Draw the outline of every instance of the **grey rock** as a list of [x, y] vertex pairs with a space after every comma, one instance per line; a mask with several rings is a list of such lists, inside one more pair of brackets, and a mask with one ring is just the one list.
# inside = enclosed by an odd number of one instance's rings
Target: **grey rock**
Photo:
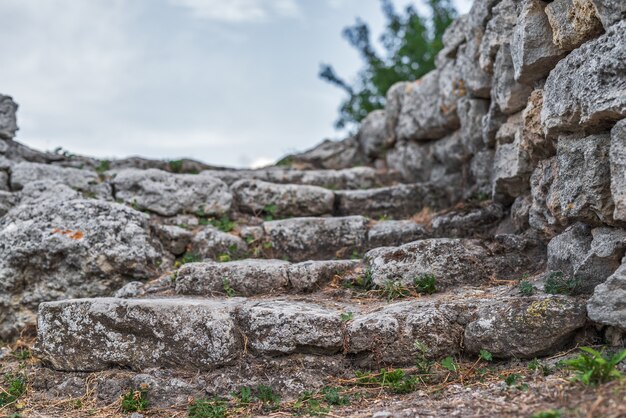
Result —
[[[369, 351], [371, 357], [380, 356], [381, 361], [387, 364], [401, 365], [414, 364], [416, 357], [422, 353], [416, 342], [426, 349], [426, 357], [433, 359], [448, 355], [453, 355], [459, 352], [463, 335], [463, 327], [456, 322], [457, 316], [456, 312], [448, 307], [431, 303], [415, 302], [403, 302], [390, 305], [379, 311], [360, 316], [350, 322], [347, 329], [348, 339], [348, 352], [364, 354]], [[376, 363], [372, 357], [369, 363]]]
[[614, 209], [610, 186], [610, 171], [609, 156], [610, 138], [608, 134], [599, 134], [585, 137], [561, 137], [557, 144], [557, 163], [558, 171], [553, 184], [554, 192], [558, 197], [560, 208], [558, 212], [553, 213], [564, 225], [578, 220], [592, 224], [605, 223], [612, 223], [612, 217]]
[[335, 196], [332, 191], [318, 186], [302, 185], [276, 184], [257, 180], [241, 180], [231, 185], [231, 190], [236, 205], [239, 210], [259, 216], [263, 214], [270, 214], [277, 217], [306, 216], [312, 216], [328, 214], [332, 214]]
[[432, 156], [432, 147], [424, 144], [418, 144], [412, 141], [405, 142], [396, 143], [395, 147], [387, 153], [386, 158], [387, 166], [391, 169], [399, 172], [404, 180], [408, 182], [420, 182], [429, 181], [434, 163]]
[[87, 198], [96, 198], [106, 200], [111, 200], [112, 196], [111, 187], [107, 184], [102, 182], [96, 173], [91, 171], [73, 168], [65, 168], [47, 164], [25, 162], [21, 162], [11, 166], [11, 190], [20, 190], [25, 187], [28, 183], [44, 180], [51, 181], [64, 184], [80, 192]]
[[434, 70], [424, 76], [419, 80], [409, 85], [404, 95], [396, 129], [397, 140], [425, 140], [441, 138], [460, 125], [454, 104], [446, 105], [447, 100], [441, 95], [440, 84], [440, 71]]
[[520, 143], [521, 147], [528, 156], [530, 163], [534, 168], [539, 161], [552, 157], [556, 152], [555, 143], [544, 135], [542, 126], [540, 113], [543, 105], [543, 89], [538, 89], [533, 91], [528, 99], [528, 103], [522, 113], [521, 118], [522, 125]]
[[119, 204], [94, 200], [70, 200], [18, 206], [0, 220], [0, 297], [11, 298], [0, 323], [0, 338], [7, 338], [24, 326], [33, 323], [33, 311], [40, 302], [67, 298], [97, 296], [109, 294], [129, 281], [151, 278], [157, 274], [162, 255], [161, 246], [150, 236], [147, 218], [141, 213]]
[[547, 4], [540, 0], [523, 0], [511, 44], [511, 52], [515, 74], [515, 80], [525, 83], [529, 83], [544, 78], [564, 55], [565, 51], [557, 47], [552, 41], [552, 29], [544, 10]]
[[389, 88], [386, 94], [385, 111], [385, 123], [387, 131], [395, 144], [396, 136], [395, 134], [398, 121], [402, 108], [402, 103], [404, 96], [412, 87], [412, 83], [402, 81], [394, 84]]
[[482, 131], [483, 141], [486, 146], [493, 148], [496, 142], [496, 135], [502, 124], [506, 122], [508, 116], [501, 112], [495, 100], [490, 102], [488, 113], [483, 117], [482, 124]]
[[575, 331], [583, 327], [586, 321], [586, 311], [583, 303], [575, 299], [559, 296], [552, 297], [512, 300], [508, 303], [502, 301], [482, 307], [477, 314], [477, 318], [466, 326], [464, 336], [464, 343], [467, 350], [472, 353], [477, 353], [482, 349], [489, 351], [495, 357], [508, 357], [531, 358], [547, 354], [558, 349], [571, 340]]
[[472, 5], [468, 14], [468, 21], [469, 27], [475, 29], [480, 28], [484, 28], [488, 22], [491, 17], [493, 12], [492, 10], [494, 6], [498, 4], [502, 0], [477, 0], [472, 3]]
[[511, 213], [510, 217], [515, 228], [516, 232], [521, 232], [526, 230], [530, 227], [529, 220], [529, 214], [531, 209], [532, 203], [532, 196], [529, 194], [527, 194], [522, 196], [518, 196], [513, 203], [511, 207]]
[[460, 120], [461, 130], [460, 134], [464, 141], [467, 145], [467, 149], [470, 153], [474, 154], [484, 148], [484, 144], [482, 136], [482, 123], [483, 117], [487, 114], [489, 106], [489, 101], [482, 99], [475, 99], [468, 97], [464, 97], [459, 100], [457, 111]]
[[552, 157], [538, 163], [530, 179], [532, 203], [529, 213], [529, 225], [540, 233], [549, 238], [553, 237], [559, 233], [563, 228], [560, 222], [561, 217], [560, 212], [559, 196], [553, 185], [558, 174], [557, 157]]
[[517, 20], [517, 14], [516, 5], [513, 0], [504, 0], [498, 2], [493, 8], [491, 12], [492, 17], [486, 25], [484, 34], [480, 44], [480, 50], [479, 63], [482, 70], [488, 73], [497, 73], [493, 66], [496, 61], [496, 54], [502, 45], [510, 42]]
[[13, 193], [4, 191], [0, 191], [0, 217], [4, 216], [12, 208], [17, 204], [18, 200], [17, 196]]
[[284, 293], [288, 291], [303, 292], [315, 290], [328, 282], [336, 275], [341, 275], [360, 264], [358, 260], [338, 260], [308, 261], [294, 264], [280, 260], [248, 259], [223, 263], [202, 262], [185, 264], [178, 270], [175, 283], [176, 294], [187, 295], [200, 295], [204, 296], [225, 294], [227, 286], [238, 295], [249, 296], [261, 294]]
[[239, 258], [247, 255], [248, 247], [244, 241], [238, 236], [220, 231], [215, 228], [207, 226], [200, 231], [196, 233], [191, 242], [191, 252], [202, 259], [218, 259], [219, 256], [227, 254], [232, 258]]
[[336, 192], [337, 202], [337, 214], [342, 216], [351, 215], [361, 215], [376, 218], [383, 216], [395, 218], [408, 217], [418, 212], [424, 207], [438, 208], [448, 205], [447, 197], [435, 188], [428, 184], [418, 183], [420, 184], [408, 184], [363, 190], [343, 191]]
[[626, 221], [626, 118], [616, 124], [611, 131], [610, 158], [610, 166], [611, 192], [615, 207], [613, 214], [614, 220]]
[[325, 140], [313, 148], [302, 153], [293, 155], [289, 155], [280, 160], [276, 165], [289, 166], [304, 169], [334, 169], [338, 170], [363, 165], [367, 160], [360, 147], [359, 143], [355, 137], [349, 137], [340, 141]]
[[469, 32], [468, 21], [468, 15], [463, 15], [456, 19], [447, 27], [442, 36], [443, 48], [438, 54], [436, 61], [436, 65], [439, 69], [442, 67], [447, 59], [453, 59], [456, 57], [459, 46], [465, 42]]
[[477, 240], [440, 238], [421, 240], [395, 247], [385, 247], [373, 249], [365, 254], [364, 261], [371, 272], [374, 282], [381, 287], [387, 282], [398, 280], [409, 285], [417, 275], [431, 274], [436, 277], [438, 287], [444, 288], [457, 284], [476, 284], [484, 281], [490, 276], [491, 272], [485, 263], [486, 259], [491, 256], [491, 252]]
[[387, 148], [393, 145], [394, 139], [393, 131], [387, 129], [387, 118], [384, 110], [375, 110], [369, 114], [361, 123], [356, 137], [363, 152], [368, 158], [374, 158], [382, 156]]
[[551, 240], [548, 246], [548, 269], [555, 271], [562, 271], [566, 276], [576, 278], [579, 282], [577, 291], [581, 293], [591, 293], [597, 284], [603, 283], [619, 266], [626, 252], [626, 230], [603, 227], [593, 229], [582, 223], [578, 223], [571, 226], [562, 233]]
[[0, 191], [8, 191], [10, 190], [9, 185], [9, 176], [7, 172], [5, 171], [0, 171]]
[[183, 254], [187, 249], [193, 237], [193, 233], [183, 228], [173, 225], [156, 225], [153, 227], [155, 234], [161, 242], [165, 249], [174, 255], [178, 256]]
[[116, 291], [113, 295], [113, 297], [127, 299], [132, 298], [136, 298], [145, 294], [144, 283], [139, 281], [133, 281], [126, 284], [121, 288]]
[[615, 121], [626, 117], [626, 79], [623, 75], [626, 70], [626, 21], [622, 21], [610, 27], [605, 34], [582, 45], [557, 64], [548, 77], [544, 86], [543, 105], [541, 112], [541, 120], [546, 134], [551, 138], [562, 132], [598, 131], [610, 127]]
[[417, 223], [411, 220], [402, 220], [398, 221], [389, 220], [376, 222], [369, 228], [367, 237], [369, 248], [397, 245], [414, 241], [421, 239], [426, 238], [430, 235], [424, 226]]
[[509, 144], [514, 142], [521, 131], [522, 127], [522, 112], [519, 112], [508, 116], [506, 122], [501, 125], [496, 134], [496, 140], [497, 144]]
[[289, 278], [288, 271], [290, 263], [279, 260], [261, 260], [249, 259], [223, 263], [207, 262], [185, 264], [178, 270], [175, 283], [176, 294], [187, 295], [200, 295], [205, 296], [225, 294], [227, 285], [238, 295], [246, 296], [271, 293], [284, 292], [289, 287]]
[[19, 106], [12, 100], [11, 96], [0, 95], [0, 139], [12, 139], [18, 129], [16, 119], [16, 113]]
[[511, 49], [508, 44], [503, 44], [498, 51], [495, 62], [494, 77], [491, 97], [497, 104], [501, 112], [505, 114], [513, 114], [523, 109], [532, 90], [532, 88], [526, 84], [518, 82], [514, 79], [514, 68], [511, 53]]
[[596, 10], [593, 4], [593, 0], [555, 0], [546, 6], [545, 11], [553, 33], [553, 43], [562, 50], [570, 51], [576, 48], [585, 42], [599, 35], [604, 31], [601, 23], [596, 14]]
[[340, 318], [340, 312], [305, 302], [275, 301], [263, 301], [259, 302], [250, 302], [240, 307], [237, 313], [238, 322], [248, 340], [248, 349], [258, 353], [269, 354], [289, 354], [297, 352], [312, 353], [323, 353], [327, 354], [339, 352], [342, 347], [343, 339], [342, 322]]
[[302, 261], [312, 259], [320, 259], [343, 258], [353, 253], [362, 251], [366, 243], [368, 219], [360, 216], [352, 216], [348, 217], [324, 218], [296, 218], [267, 222], [263, 224], [266, 238], [271, 244], [272, 249], [279, 258], [286, 256], [292, 261]]
[[438, 237], [458, 238], [463, 237], [485, 237], [491, 235], [499, 223], [505, 216], [505, 212], [504, 208], [501, 204], [493, 202], [486, 202], [473, 206], [453, 209], [434, 217], [431, 223], [433, 236]]
[[233, 307], [232, 303], [192, 300], [154, 299], [132, 300], [108, 298], [48, 302], [41, 304], [39, 312], [37, 354], [54, 369], [70, 371], [91, 371], [108, 369], [114, 366], [140, 370], [151, 367], [174, 368], [182, 370], [209, 370], [232, 362], [241, 353], [242, 345], [231, 314]]
[[521, 145], [520, 135], [516, 135], [515, 142], [508, 144], [498, 144], [494, 157], [493, 178], [493, 187], [492, 191], [494, 200], [510, 203], [514, 198], [523, 194], [529, 189], [529, 179], [532, 173], [532, 168], [527, 154]]
[[473, 180], [474, 188], [470, 190], [470, 195], [481, 196], [491, 196], [492, 192], [494, 150], [484, 150], [475, 154], [472, 159], [470, 165], [470, 172], [472, 180]]
[[591, 320], [601, 324], [613, 326], [626, 331], [626, 306], [623, 304], [626, 299], [626, 259], [623, 259], [619, 268], [603, 283], [598, 285], [595, 289], [593, 295], [589, 300], [587, 304], [588, 315]]
[[624, 20], [626, 17], [626, 5], [620, 0], [591, 0], [596, 10], [597, 15], [601, 21], [605, 29], [607, 29], [614, 24]]
[[79, 199], [82, 197], [80, 192], [65, 184], [50, 180], [39, 180], [27, 183], [19, 193], [21, 205], [36, 205], [49, 203], [54, 201], [59, 202]]
[[474, 97], [488, 99], [492, 81], [490, 74], [484, 71], [480, 66], [481, 40], [483, 37], [483, 29], [477, 29], [467, 41], [466, 43], [460, 46], [456, 58], [455, 65], [458, 69], [459, 80], [456, 82], [459, 89], [458, 93], [461, 95], [468, 93]]
[[196, 213], [201, 212], [207, 215], [221, 215], [229, 211], [232, 203], [232, 196], [229, 192], [227, 186], [220, 180], [207, 175], [175, 174], [155, 169], [142, 170], [132, 169], [128, 169], [117, 172], [111, 182], [115, 188], [116, 198], [141, 209], [147, 210], [165, 216], [172, 216], [183, 213]]

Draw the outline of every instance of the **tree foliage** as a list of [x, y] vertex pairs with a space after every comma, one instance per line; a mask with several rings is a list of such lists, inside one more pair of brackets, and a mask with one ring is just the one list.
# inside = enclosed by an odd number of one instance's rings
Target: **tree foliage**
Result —
[[344, 29], [342, 35], [359, 53], [364, 63], [354, 83], [350, 84], [338, 75], [330, 64], [321, 64], [319, 75], [322, 79], [344, 90], [348, 96], [339, 109], [340, 114], [336, 124], [336, 128], [343, 128], [359, 122], [372, 111], [384, 107], [386, 91], [396, 82], [417, 80], [434, 68], [436, 55], [443, 48], [442, 39], [443, 33], [456, 16], [456, 12], [450, 0], [425, 0], [431, 11], [430, 17], [421, 16], [413, 5], [407, 6], [402, 14], [397, 12], [391, 0], [381, 0], [382, 10], [386, 19], [386, 26], [380, 38], [380, 42], [385, 52], [380, 56], [370, 39], [370, 29], [364, 21], [357, 19], [355, 24]]

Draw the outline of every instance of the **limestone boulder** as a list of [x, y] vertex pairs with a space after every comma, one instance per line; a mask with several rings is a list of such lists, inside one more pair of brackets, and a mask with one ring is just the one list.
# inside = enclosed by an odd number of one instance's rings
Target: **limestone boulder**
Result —
[[541, 120], [545, 133], [550, 137], [555, 137], [562, 132], [599, 131], [609, 128], [618, 120], [626, 117], [626, 79], [623, 75], [626, 69], [626, 21], [622, 21], [610, 27], [605, 34], [580, 46], [558, 63], [547, 78], [544, 88]]
[[232, 202], [232, 196], [227, 187], [221, 180], [207, 175], [175, 174], [155, 169], [142, 170], [132, 169], [118, 171], [111, 181], [115, 189], [115, 197], [139, 209], [146, 210], [164, 216], [173, 216], [184, 213], [201, 213], [207, 215], [221, 215], [226, 213], [230, 210]]
[[553, 33], [553, 43], [562, 50], [570, 51], [576, 48], [585, 42], [601, 34], [603, 30], [602, 24], [598, 18], [597, 13], [592, 0], [555, 0], [546, 6], [545, 11]]

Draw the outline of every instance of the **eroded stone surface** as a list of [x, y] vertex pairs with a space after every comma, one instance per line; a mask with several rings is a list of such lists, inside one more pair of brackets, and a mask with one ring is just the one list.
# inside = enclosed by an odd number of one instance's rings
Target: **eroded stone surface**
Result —
[[553, 43], [561, 49], [569, 51], [576, 48], [588, 40], [600, 35], [603, 31], [602, 25], [596, 14], [596, 10], [592, 0], [555, 0], [547, 5], [545, 9], [553, 34]]
[[231, 208], [232, 198], [226, 185], [220, 180], [207, 175], [175, 174], [155, 169], [142, 170], [128, 169], [116, 173], [115, 177], [111, 181], [115, 188], [116, 198], [141, 209], [147, 210], [165, 216], [172, 216], [183, 213], [202, 213], [208, 215], [220, 215], [226, 213]]
[[18, 129], [16, 119], [17, 105], [10, 96], [0, 95], [0, 139], [12, 139]]
[[335, 196], [332, 191], [318, 186], [302, 185], [277, 184], [256, 180], [240, 180], [232, 185], [231, 189], [236, 205], [239, 210], [257, 215], [268, 214], [278, 217], [305, 216], [312, 216], [328, 214], [332, 214]]
[[586, 318], [586, 311], [584, 303], [575, 299], [562, 296], [553, 296], [542, 298], [531, 298], [524, 300], [512, 300], [508, 303], [500, 301], [491, 305], [484, 306], [478, 311], [476, 319], [466, 326], [464, 336], [464, 341], [467, 351], [477, 353], [482, 349], [489, 351], [495, 357], [508, 357], [531, 358], [549, 353], [560, 348], [572, 337], [574, 332], [585, 324]]
[[341, 349], [343, 341], [342, 323], [339, 311], [324, 308], [317, 305], [301, 302], [271, 301], [269, 302], [250, 302], [239, 308], [237, 315], [241, 326], [248, 339], [248, 348], [258, 353], [271, 354], [286, 354], [298, 352], [307, 352], [331, 354], [337, 352]]
[[621, 21], [613, 26], [603, 35], [580, 46], [557, 64], [548, 77], [544, 89], [544, 101], [541, 113], [541, 121], [547, 135], [553, 137], [562, 132], [576, 132], [582, 129], [598, 131], [610, 126], [617, 120], [626, 117], [626, 79], [623, 75], [626, 70], [626, 21]]
[[610, 177], [612, 198], [615, 205], [613, 216], [614, 220], [626, 221], [626, 118], [616, 124], [611, 131], [610, 158]]
[[350, 216], [348, 217], [324, 218], [296, 218], [267, 222], [263, 224], [264, 231], [268, 241], [279, 257], [286, 256], [292, 261], [302, 261], [310, 259], [327, 259], [348, 257], [354, 252], [361, 252], [366, 243], [368, 219], [360, 216]]
[[593, 296], [588, 302], [587, 307], [589, 318], [594, 321], [601, 324], [610, 325], [626, 331], [626, 306], [623, 301], [626, 300], [626, 259], [623, 259], [620, 266], [604, 283], [600, 284], [595, 288]]
[[133, 300], [109, 298], [100, 298], [41, 303], [38, 321], [38, 336], [37, 351], [47, 364], [58, 370], [85, 371], [103, 370], [114, 366], [139, 370], [150, 367], [177, 368], [183, 370], [209, 370], [232, 362], [241, 353], [242, 345], [231, 314], [232, 303], [195, 300], [153, 299]]
[[0, 338], [5, 338], [25, 326], [34, 322], [33, 311], [40, 302], [75, 297], [83, 297], [107, 295], [123, 285], [126, 281], [149, 278], [157, 273], [162, 254], [161, 246], [150, 235], [147, 217], [141, 213], [120, 204], [94, 200], [80, 200], [58, 201], [52, 200], [43, 204], [20, 205], [0, 220], [0, 296], [8, 307], [0, 323]]

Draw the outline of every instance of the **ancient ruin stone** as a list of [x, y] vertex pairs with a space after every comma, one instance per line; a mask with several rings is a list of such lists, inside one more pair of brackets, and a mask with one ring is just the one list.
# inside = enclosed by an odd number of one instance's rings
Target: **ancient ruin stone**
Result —
[[161, 247], [150, 235], [147, 217], [142, 214], [122, 205], [96, 200], [80, 200], [58, 201], [52, 200], [44, 204], [21, 205], [0, 220], [0, 297], [7, 300], [9, 307], [0, 325], [0, 338], [6, 338], [34, 320], [32, 312], [40, 302], [76, 297], [102, 296], [114, 291], [130, 280], [146, 279], [156, 274], [162, 255]]
[[364, 154], [371, 158], [383, 156], [386, 149], [393, 145], [394, 138], [392, 131], [388, 130], [386, 122], [387, 118], [384, 110], [377, 110], [370, 113], [362, 122], [359, 131], [357, 135], [357, 139]]
[[545, 9], [553, 34], [553, 43], [561, 49], [568, 51], [575, 49], [583, 43], [599, 35], [603, 32], [602, 24], [596, 15], [596, 11], [592, 0], [555, 0], [547, 5]]
[[557, 64], [548, 77], [544, 87], [544, 99], [541, 114], [541, 121], [547, 136], [554, 137], [561, 132], [599, 131], [611, 126], [616, 121], [626, 116], [626, 77], [622, 76], [626, 69], [626, 21], [622, 21], [609, 28], [605, 34], [580, 46]]
[[16, 121], [16, 114], [18, 106], [12, 99], [10, 96], [0, 95], [0, 139], [13, 139], [18, 128]]
[[230, 186], [236, 206], [239, 210], [259, 216], [269, 214], [276, 217], [307, 216], [314, 216], [332, 213], [335, 197], [332, 191], [318, 186], [277, 184], [256, 180], [241, 180]]
[[115, 197], [140, 209], [147, 210], [165, 216], [172, 216], [183, 213], [199, 213], [205, 215], [221, 215], [229, 211], [232, 201], [232, 196], [229, 192], [227, 186], [220, 180], [207, 175], [174, 174], [154, 169], [145, 170], [127, 169], [117, 173], [111, 181], [115, 189]]
[[626, 18], [626, 4], [620, 0], [591, 0], [596, 10], [597, 15], [606, 30], [614, 24], [618, 23]]
[[182, 370], [209, 370], [232, 362], [241, 353], [242, 345], [231, 314], [233, 304], [225, 302], [193, 300], [155, 299], [132, 300], [108, 298], [75, 300], [43, 303], [39, 309], [37, 354], [55, 369], [71, 371], [90, 371], [107, 369], [113, 366], [140, 370], [151, 367], [176, 368]]
[[587, 307], [589, 317], [591, 320], [601, 324], [617, 327], [626, 330], [626, 308], [624, 304], [624, 299], [626, 295], [626, 259], [623, 259], [619, 268], [603, 283], [597, 286], [592, 297], [588, 302]]
[[626, 119], [623, 119], [615, 125], [611, 131], [610, 158], [610, 168], [611, 190], [612, 198], [615, 205], [613, 216], [615, 220], [626, 221]]
[[511, 53], [515, 74], [515, 80], [525, 83], [530, 83], [545, 77], [566, 52], [552, 43], [552, 29], [544, 10], [547, 4], [541, 0], [523, 0], [511, 43]]
[[534, 298], [521, 301], [500, 301], [480, 309], [476, 319], [465, 327], [464, 342], [468, 352], [477, 353], [483, 349], [489, 351], [495, 357], [508, 357], [531, 358], [545, 354], [561, 347], [571, 339], [575, 331], [582, 327], [586, 320], [585, 306], [581, 301], [561, 296], [554, 296], [543, 298]]

